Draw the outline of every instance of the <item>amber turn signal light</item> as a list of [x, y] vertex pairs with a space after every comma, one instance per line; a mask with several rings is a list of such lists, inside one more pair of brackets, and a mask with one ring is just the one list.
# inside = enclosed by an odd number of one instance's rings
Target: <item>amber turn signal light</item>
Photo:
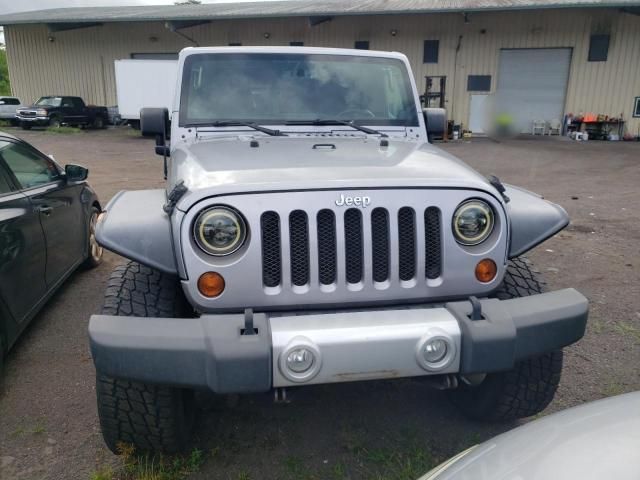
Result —
[[475, 275], [478, 281], [485, 283], [492, 281], [496, 276], [497, 272], [497, 268], [496, 264], [493, 260], [489, 259], [482, 259], [477, 265], [475, 269]]
[[219, 296], [223, 292], [225, 288], [225, 282], [223, 277], [219, 273], [213, 272], [204, 272], [199, 278], [197, 283], [199, 292], [204, 296], [211, 298]]

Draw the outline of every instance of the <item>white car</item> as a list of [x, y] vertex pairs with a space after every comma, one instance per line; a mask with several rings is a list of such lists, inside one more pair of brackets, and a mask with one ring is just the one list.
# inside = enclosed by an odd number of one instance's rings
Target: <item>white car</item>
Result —
[[638, 480], [640, 476], [640, 392], [633, 392], [571, 408], [529, 423], [466, 450], [434, 469], [418, 480], [562, 480], [569, 479], [592, 480], [608, 479], [623, 480]]
[[16, 97], [4, 96], [0, 96], [0, 120], [9, 120], [13, 124], [17, 123], [16, 116], [16, 109], [24, 106], [20, 100]]

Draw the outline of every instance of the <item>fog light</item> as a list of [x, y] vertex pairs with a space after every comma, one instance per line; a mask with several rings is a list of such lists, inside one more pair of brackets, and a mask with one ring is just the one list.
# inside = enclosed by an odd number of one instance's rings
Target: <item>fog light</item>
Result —
[[287, 356], [286, 361], [287, 368], [296, 373], [303, 373], [309, 370], [313, 366], [315, 359], [314, 353], [308, 349], [303, 347], [304, 348], [298, 348], [290, 351]]
[[456, 343], [448, 333], [439, 328], [436, 327], [429, 329], [416, 345], [415, 354], [417, 362], [422, 368], [430, 372], [442, 372], [449, 368], [456, 359]]
[[219, 296], [223, 292], [225, 288], [225, 282], [223, 276], [216, 272], [204, 272], [199, 278], [197, 284], [199, 292], [204, 296], [211, 298]]
[[425, 343], [422, 350], [422, 354], [426, 362], [433, 364], [437, 363], [443, 360], [447, 354], [448, 348], [447, 343], [444, 339], [435, 338], [437, 339], [430, 340]]
[[475, 275], [478, 281], [483, 283], [487, 283], [491, 281], [496, 277], [497, 271], [497, 267], [494, 261], [490, 259], [482, 259], [477, 265], [475, 269]]

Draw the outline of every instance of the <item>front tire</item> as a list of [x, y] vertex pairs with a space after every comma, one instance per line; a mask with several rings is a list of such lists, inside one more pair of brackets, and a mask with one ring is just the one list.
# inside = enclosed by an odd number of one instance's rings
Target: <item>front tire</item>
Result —
[[[116, 454], [120, 453], [120, 444], [132, 444], [137, 450], [161, 453], [175, 453], [184, 450], [188, 445], [193, 427], [195, 415], [194, 395], [192, 390], [144, 383], [126, 379], [116, 379], [97, 370], [96, 387], [99, 419], [106, 446]], [[129, 262], [115, 268], [108, 282], [102, 314], [110, 315], [149, 317], [189, 317], [190, 312], [177, 278], [134, 262]]]
[[96, 228], [98, 217], [100, 213], [99, 209], [94, 205], [91, 210], [91, 215], [89, 223], [88, 240], [88, 256], [84, 263], [85, 268], [94, 268], [98, 266], [102, 263], [103, 253], [103, 248], [98, 243], [96, 239]]
[[[510, 421], [535, 415], [544, 410], [553, 399], [560, 381], [563, 362], [563, 350], [557, 350], [538, 357], [531, 358], [517, 363], [514, 369], [506, 372], [490, 373], [477, 385], [469, 385], [463, 384], [457, 389], [449, 392], [450, 399], [462, 412], [465, 416], [475, 420], [488, 421]], [[492, 297], [503, 300], [544, 293], [545, 285], [526, 258], [518, 258], [510, 261], [502, 284]]]
[[60, 128], [62, 124], [61, 119], [57, 116], [55, 115], [51, 117], [49, 121], [49, 127], [52, 128]]

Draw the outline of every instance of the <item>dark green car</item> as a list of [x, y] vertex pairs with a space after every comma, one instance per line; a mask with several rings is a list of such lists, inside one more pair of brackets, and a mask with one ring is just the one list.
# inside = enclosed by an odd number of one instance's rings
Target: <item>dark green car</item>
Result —
[[0, 367], [2, 359], [24, 328], [67, 277], [81, 265], [95, 267], [102, 261], [102, 250], [95, 241], [95, 225], [101, 209], [97, 196], [86, 181], [88, 169], [72, 164], [62, 169], [53, 159], [16, 137], [0, 132]]

